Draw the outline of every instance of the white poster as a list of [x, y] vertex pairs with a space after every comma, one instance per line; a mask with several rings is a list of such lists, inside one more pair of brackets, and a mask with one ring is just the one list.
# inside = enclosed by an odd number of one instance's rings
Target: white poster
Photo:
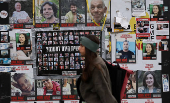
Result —
[[122, 99], [121, 103], [162, 103], [162, 99]]

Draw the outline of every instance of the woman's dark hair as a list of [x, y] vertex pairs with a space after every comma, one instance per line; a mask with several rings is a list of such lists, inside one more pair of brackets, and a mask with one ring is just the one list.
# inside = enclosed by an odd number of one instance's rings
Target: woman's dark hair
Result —
[[[89, 81], [92, 75], [92, 70], [93, 68], [91, 67], [97, 67], [95, 68], [100, 69], [99, 65], [95, 65], [93, 62], [93, 61], [97, 56], [98, 55], [94, 52], [93, 52], [87, 48], [85, 46], [85, 67], [83, 69], [82, 77], [82, 81], [87, 82]], [[99, 40], [96, 36], [92, 35], [88, 35], [84, 36], [86, 37], [92, 41], [98, 44], [99, 44]]]
[[40, 11], [41, 15], [45, 18], [43, 15], [43, 7], [47, 4], [51, 6], [52, 6], [53, 12], [54, 12], [54, 16], [57, 17], [57, 10], [58, 10], [56, 5], [54, 3], [47, 1], [48, 2], [44, 2], [41, 6], [41, 10]]
[[71, 2], [70, 4], [70, 8], [72, 6], [78, 6], [73, 2]]
[[151, 74], [153, 76], [154, 82], [153, 86], [157, 88], [161, 88], [160, 87], [157, 81], [156, 80], [156, 76], [154, 72], [152, 71], [146, 71], [143, 76], [143, 86], [146, 88], [147, 87], [146, 80], [147, 75]]
[[[156, 16], [161, 16], [161, 7], [158, 5], [152, 5], [154, 6], [152, 7], [157, 6], [159, 11], [158, 10], [158, 15]], [[153, 9], [152, 10], [152, 14], [154, 14]]]
[[[152, 43], [147, 43], [146, 46], [149, 45], [147, 44], [151, 45], [152, 50], [151, 51], [150, 55], [154, 55], [154, 47]], [[145, 46], [145, 53], [147, 53], [146, 48]]]
[[[28, 39], [26, 34], [25, 33], [21, 33], [19, 36], [20, 38], [20, 35], [24, 35], [25, 39], [24, 45], [28, 45]], [[19, 40], [18, 38], [18, 43], [21, 43]]]
[[24, 76], [26, 76], [26, 74], [24, 73], [16, 73], [13, 75], [13, 79], [17, 82], [19, 81], [17, 80]]
[[[162, 24], [157, 24], [157, 30], [163, 29], [163, 28]], [[158, 25], [160, 25], [160, 28], [158, 28]]]

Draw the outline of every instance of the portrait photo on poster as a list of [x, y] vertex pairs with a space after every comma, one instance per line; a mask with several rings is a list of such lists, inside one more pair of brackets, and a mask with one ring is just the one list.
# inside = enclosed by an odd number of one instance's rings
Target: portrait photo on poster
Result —
[[13, 0], [11, 2], [10, 0], [9, 12], [10, 10], [9, 15], [9, 22], [13, 24], [31, 24], [33, 23], [32, 18], [33, 18], [32, 9], [32, 0], [17, 1]]
[[134, 71], [134, 73], [129, 76], [128, 81], [126, 87], [124, 95], [125, 94], [136, 94], [136, 71]]
[[10, 50], [0, 50], [0, 58], [10, 58]]
[[46, 78], [48, 79], [43, 79], [39, 80], [41, 79], [36, 80], [37, 82], [36, 81], [37, 85], [36, 83], [37, 87], [37, 96], [48, 95], [61, 95], [61, 80], [60, 79], [56, 79]]
[[[163, 20], [164, 16], [164, 10], [163, 12], [164, 9], [163, 4], [157, 4], [153, 5], [155, 4], [151, 4], [149, 5], [150, 11], [150, 15], [151, 21]], [[157, 19], [152, 19], [152, 18], [156, 18]]]
[[159, 51], [169, 51], [168, 42], [167, 38], [166, 40], [164, 39], [160, 41], [159, 42], [158, 46], [159, 44], [159, 49], [158, 47]]
[[77, 24], [76, 23], [80, 24], [84, 24], [85, 22], [86, 17], [85, 13], [86, 9], [85, 11], [86, 4], [85, 0], [63, 0], [61, 3], [61, 23], [73, 23]]
[[157, 47], [156, 43], [150, 42], [145, 43], [147, 42], [143, 42], [143, 60], [156, 60], [157, 58], [157, 48], [156, 45]]
[[[11, 96], [34, 96], [35, 94], [35, 88], [34, 83], [33, 74], [29, 73], [21, 73], [21, 72], [19, 73], [15, 72], [11, 72]], [[24, 82], [24, 80], [27, 80], [27, 82]]]
[[134, 39], [123, 39], [125, 40], [121, 39], [117, 39], [116, 42], [116, 61], [120, 63], [135, 63], [136, 61], [136, 40]]
[[[110, 0], [88, 0], [89, 10], [89, 12], [87, 7], [87, 23], [94, 23], [93, 20], [97, 23], [99, 23], [103, 24], [104, 22], [105, 21], [106, 24], [110, 24], [111, 19], [110, 21], [111, 13], [111, 8], [109, 4]], [[106, 18], [106, 14], [107, 14], [107, 18]], [[106, 13], [108, 12], [108, 14]], [[107, 21], [104, 20], [107, 19], [105, 20]]]
[[161, 93], [161, 71], [159, 70], [155, 70], [157, 71], [138, 71], [138, 93]]
[[71, 79], [73, 78], [63, 78], [65, 79], [61, 79], [63, 80], [62, 83], [63, 83], [62, 86], [62, 94], [65, 95], [77, 95], [77, 91], [76, 82], [77, 79], [75, 78]]
[[[32, 38], [30, 38], [30, 37], [32, 37], [32, 34], [30, 29], [22, 29], [22, 30], [21, 29], [15, 29], [15, 30], [9, 31], [9, 36], [10, 36], [10, 43], [12, 43], [13, 44], [13, 48], [12, 49], [10, 49], [10, 58], [11, 58], [11, 60], [31, 60], [32, 59]], [[25, 47], [19, 47], [19, 46], [22, 46], [22, 45], [18, 45], [18, 47], [17, 47], [17, 43], [21, 44], [19, 42], [19, 34], [25, 33], [24, 34], [27, 34], [27, 36], [29, 36], [28, 40], [29, 39], [28, 44], [30, 47], [28, 47], [29, 49], [27, 50], [25, 49]], [[22, 40], [22, 41], [26, 41], [26, 39]], [[22, 35], [23, 39], [25, 36]], [[18, 35], [16, 39], [16, 35]], [[23, 42], [24, 44], [25, 42]], [[20, 48], [22, 48], [21, 50]], [[19, 48], [19, 49], [16, 49]], [[24, 45], [23, 45], [24, 46]]]
[[131, 4], [132, 6], [131, 5], [132, 9], [132, 16], [145, 16], [146, 15], [145, 12], [146, 4], [146, 0], [132, 0]]
[[15, 34], [16, 36], [16, 46], [17, 50], [31, 50], [31, 46], [30, 33], [17, 33]]
[[1, 32], [1, 41], [0, 42], [3, 43], [8, 43], [9, 41], [9, 36], [8, 32]]
[[35, 23], [59, 23], [59, 10], [60, 12], [59, 7], [59, 0], [47, 0], [49, 1], [45, 0], [35, 0]]

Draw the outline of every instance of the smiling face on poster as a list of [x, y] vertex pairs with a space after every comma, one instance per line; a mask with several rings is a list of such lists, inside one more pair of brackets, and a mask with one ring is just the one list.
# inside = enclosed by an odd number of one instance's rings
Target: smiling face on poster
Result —
[[48, 1], [40, 0], [35, 0], [35, 23], [48, 23], [50, 24], [55, 23], [59, 23], [59, 0], [51, 1], [53, 0]]
[[61, 23], [62, 23], [61, 26], [63, 26], [62, 24], [66, 24], [66, 26], [69, 26], [69, 23], [75, 24], [73, 25], [76, 26], [76, 24], [84, 24], [85, 22], [86, 17], [85, 14], [85, 0], [73, 0], [69, 1], [67, 0], [63, 0], [61, 3], [61, 9], [62, 7], [61, 12]]
[[33, 22], [32, 17], [33, 17], [32, 10], [33, 10], [32, 5], [32, 1], [28, 0], [16, 0], [12, 1], [8, 4], [10, 5], [9, 8], [9, 12], [10, 10], [9, 15], [9, 21], [11, 24], [15, 24], [14, 27], [15, 28], [19, 28], [17, 27], [22, 28], [29, 28], [30, 26], [30, 24], [31, 26]]
[[156, 43], [150, 42], [143, 42], [143, 60], [156, 60], [157, 54]]
[[22, 101], [27, 101], [28, 98], [29, 100], [29, 96], [30, 96], [34, 97], [35, 95], [35, 87], [34, 85], [35, 81], [33, 77], [33, 70], [32, 66], [26, 65], [24, 66], [13, 66], [13, 68], [15, 67], [15, 71], [11, 72], [11, 94], [12, 98], [11, 96], [12, 99], [10, 100], [15, 101], [15, 99], [13, 98], [18, 97], [24, 96], [26, 98], [21, 98], [24, 100]]
[[54, 96], [57, 95], [61, 95], [61, 87], [60, 83], [61, 85], [61, 80], [57, 79], [53, 79], [47, 78], [45, 79], [37, 80], [37, 96], [39, 96], [46, 95], [44, 96], [49, 95], [53, 96], [52, 95]]
[[[110, 0], [88, 0], [89, 10], [89, 12], [87, 7], [87, 23], [94, 23], [93, 20], [97, 23], [99, 23], [103, 24], [104, 22], [104, 21], [107, 23], [105, 24], [110, 24], [110, 15], [111, 11], [110, 7], [111, 8], [109, 4]], [[107, 13], [108, 11], [108, 15]], [[105, 20], [106, 19], [106, 22]]]
[[161, 93], [161, 71], [159, 70], [155, 71], [138, 71], [138, 93]]
[[10, 50], [10, 56], [11, 60], [31, 60], [32, 56], [32, 38], [31, 38], [32, 36], [31, 29], [14, 29], [16, 30], [9, 31], [10, 40], [10, 44], [11, 43], [13, 44], [13, 48], [11, 49]]
[[30, 37], [30, 33], [16, 33], [16, 44], [17, 50], [31, 50], [31, 44]]

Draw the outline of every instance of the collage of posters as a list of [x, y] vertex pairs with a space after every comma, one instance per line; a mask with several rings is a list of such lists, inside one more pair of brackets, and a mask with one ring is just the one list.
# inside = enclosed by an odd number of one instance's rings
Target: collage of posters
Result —
[[[35, 27], [43, 27], [43, 24], [49, 24], [60, 23], [60, 26], [63, 27], [73, 27], [81, 25], [86, 26], [96, 26], [95, 22], [96, 23], [99, 23], [97, 24], [102, 25], [106, 18], [106, 23], [109, 28], [110, 26], [110, 13], [111, 10], [109, 6], [110, 6], [109, 4], [110, 0], [99, 0], [98, 4], [96, 0], [88, 0], [88, 6], [87, 7], [86, 0], [69, 0], [71, 1], [65, 0], [64, 1], [58, 0], [55, 1], [51, 0], [47, 1], [43, 0], [35, 0], [35, 23], [36, 23]], [[51, 9], [50, 13], [51, 11], [54, 15], [49, 14], [49, 16], [47, 9], [49, 8]], [[97, 6], [97, 10], [100, 11], [99, 15], [96, 15], [96, 11], [95, 9]], [[108, 14], [107, 12], [108, 10]], [[47, 27], [46, 25], [45, 27]]]
[[[49, 32], [45, 32], [41, 31], [43, 32], [38, 32], [36, 33], [37, 55], [37, 64], [38, 70], [39, 75], [48, 74], [56, 74], [65, 75], [61, 72], [66, 71], [70, 71], [70, 73], [74, 73], [74, 71], [78, 72], [76, 74], [80, 73], [82, 69], [85, 65], [85, 57], [81, 57], [81, 56], [78, 50], [80, 43], [80, 39], [82, 36], [89, 35], [94, 35], [101, 40], [102, 40], [100, 31], [71, 31]], [[98, 53], [101, 54], [100, 51], [100, 46]]]

